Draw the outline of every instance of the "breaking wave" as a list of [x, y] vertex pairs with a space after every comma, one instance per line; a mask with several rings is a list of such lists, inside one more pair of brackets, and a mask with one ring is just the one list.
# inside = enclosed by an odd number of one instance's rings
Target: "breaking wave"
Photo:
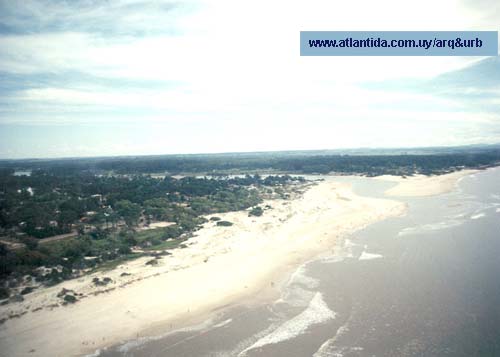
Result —
[[307, 307], [303, 312], [280, 325], [273, 331], [260, 339], [248, 348], [241, 352], [239, 356], [244, 356], [247, 351], [267, 345], [274, 344], [297, 337], [299, 335], [303, 334], [310, 326], [323, 323], [336, 317], [336, 313], [330, 309], [325, 302], [321, 293], [317, 292]]

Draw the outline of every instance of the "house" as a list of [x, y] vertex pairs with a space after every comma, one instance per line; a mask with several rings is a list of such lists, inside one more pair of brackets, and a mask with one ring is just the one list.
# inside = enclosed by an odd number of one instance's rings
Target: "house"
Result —
[[93, 194], [95, 195], [91, 195], [90, 197], [97, 200], [99, 203], [100, 204], [102, 203], [103, 199], [102, 195], [100, 194]]

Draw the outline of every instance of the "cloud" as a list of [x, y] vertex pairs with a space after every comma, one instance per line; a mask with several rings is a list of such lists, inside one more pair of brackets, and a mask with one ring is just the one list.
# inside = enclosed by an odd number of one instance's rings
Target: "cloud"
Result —
[[22, 34], [53, 32], [71, 32], [75, 31], [105, 35], [142, 36], [152, 33], [175, 33], [175, 18], [190, 9], [190, 3], [185, 1], [181, 3], [173, 1], [148, 1], [138, 0], [96, 1], [63, 1], [59, 0], [51, 1], [45, 0], [41, 1], [25, 0], [21, 2], [5, 1], [0, 2], [0, 22], [4, 32]]
[[495, 114], [500, 112], [500, 61], [499, 57], [491, 57], [474, 62], [470, 65], [458, 70], [447, 72], [430, 79], [405, 81], [400, 80], [372, 82], [366, 83], [362, 87], [379, 90], [384, 89], [398, 95], [405, 93], [412, 95], [426, 94], [433, 97], [437, 100], [441, 99], [449, 104], [445, 107], [455, 106], [463, 112], [470, 112], [490, 114]]
[[[156, 125], [178, 135], [175, 147], [165, 146], [157, 135], [143, 134], [144, 142], [133, 146], [124, 144], [125, 137], [110, 136], [108, 144], [93, 143], [92, 152], [117, 153], [124, 148], [140, 152], [162, 153], [182, 149], [193, 152], [208, 151], [302, 148], [326, 148], [358, 146], [443, 145], [498, 140], [498, 60], [478, 62], [479, 58], [441, 57], [299, 57], [299, 30], [459, 30], [476, 29], [492, 22], [486, 8], [455, 0], [411, 2], [388, 0], [374, 2], [357, 0], [350, 2], [315, 0], [309, 2], [269, 1], [238, 2], [230, 1], [89, 1], [28, 1], [0, 3], [0, 125], [46, 126], [67, 125], [77, 128], [104, 123], [115, 126], [115, 130], [131, 130], [129, 124]], [[73, 138], [75, 154], [84, 153], [88, 132], [84, 130], [82, 136]], [[47, 132], [57, 142], [62, 140]], [[208, 140], [206, 134], [218, 139]]]

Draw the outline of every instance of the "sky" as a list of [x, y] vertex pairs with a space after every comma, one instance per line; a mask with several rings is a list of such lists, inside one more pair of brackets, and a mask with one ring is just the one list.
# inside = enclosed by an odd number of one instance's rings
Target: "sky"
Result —
[[23, 1], [0, 0], [0, 158], [31, 158], [289, 150], [385, 147], [449, 146], [500, 142], [500, 60], [495, 57], [300, 57], [299, 34], [302, 30], [332, 31], [487, 30], [498, 31], [500, 26], [500, 2], [496, 0], [425, 0], [417, 1], [377, 0], [247, 1], [227, 0], [145, 1], [141, 0]]

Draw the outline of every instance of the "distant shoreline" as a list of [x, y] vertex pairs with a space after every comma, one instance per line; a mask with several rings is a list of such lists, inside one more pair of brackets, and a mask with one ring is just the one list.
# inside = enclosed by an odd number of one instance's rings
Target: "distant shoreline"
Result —
[[398, 183], [395, 187], [391, 188], [384, 193], [388, 196], [393, 197], [403, 196], [401, 197], [420, 197], [436, 195], [451, 192], [462, 178], [475, 173], [480, 172], [480, 170], [461, 170], [446, 174], [430, 176], [418, 175], [404, 178], [400, 176], [394, 176], [386, 175], [378, 177], [376, 179], [389, 181]]

